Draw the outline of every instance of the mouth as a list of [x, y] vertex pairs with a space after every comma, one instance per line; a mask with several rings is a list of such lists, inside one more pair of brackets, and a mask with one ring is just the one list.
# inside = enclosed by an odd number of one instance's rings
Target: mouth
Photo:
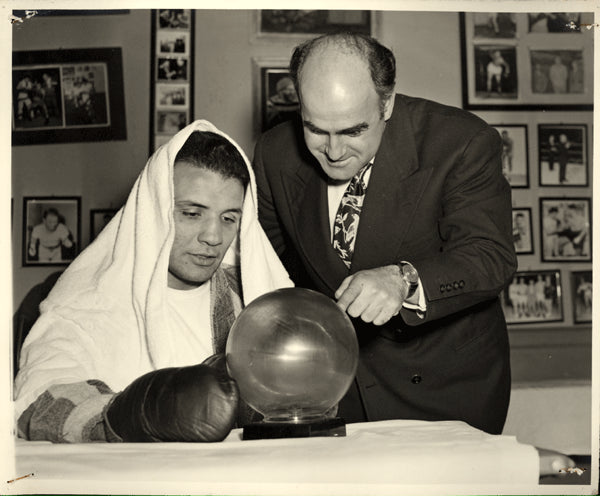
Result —
[[194, 264], [201, 266], [210, 266], [217, 260], [217, 256], [216, 255], [204, 254], [190, 254], [190, 256]]

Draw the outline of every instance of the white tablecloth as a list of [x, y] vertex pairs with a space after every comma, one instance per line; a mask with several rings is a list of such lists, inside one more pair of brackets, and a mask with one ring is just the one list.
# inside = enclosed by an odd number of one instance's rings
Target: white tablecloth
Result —
[[[15, 456], [15, 477], [34, 474], [11, 484], [14, 493], [65, 492], [105, 493], [109, 491], [145, 494], [169, 492], [179, 494], [278, 494], [294, 492], [301, 494], [364, 494], [363, 488], [370, 494], [397, 494], [401, 487], [415, 484], [422, 485], [431, 495], [431, 485], [443, 485], [443, 492], [454, 494], [480, 494], [487, 487], [497, 494], [517, 493], [518, 485], [536, 486], [538, 482], [539, 464], [537, 452], [532, 446], [519, 444], [513, 436], [492, 436], [458, 421], [431, 422], [404, 420], [387, 421], [347, 425], [347, 436], [241, 441], [241, 430], [234, 430], [224, 442], [203, 444], [189, 443], [110, 444], [104, 443], [65, 445], [17, 440]], [[506, 485], [516, 489], [499, 493], [498, 488]], [[421, 492], [412, 487], [411, 493]]]

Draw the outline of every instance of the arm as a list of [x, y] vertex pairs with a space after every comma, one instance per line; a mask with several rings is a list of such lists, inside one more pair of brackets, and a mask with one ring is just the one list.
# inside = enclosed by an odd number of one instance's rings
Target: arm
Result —
[[512, 222], [510, 187], [501, 174], [501, 142], [494, 130], [486, 129], [473, 137], [446, 175], [441, 200], [441, 216], [437, 222], [441, 245], [440, 252], [431, 257], [419, 259], [405, 259], [416, 267], [426, 299], [426, 312], [422, 314], [402, 306], [406, 293], [405, 285], [395, 265], [358, 272], [344, 280], [336, 296], [341, 307], [351, 315], [376, 324], [382, 324], [399, 312], [406, 324], [415, 325], [452, 314], [483, 301], [494, 299], [511, 279], [516, 267], [516, 259], [512, 237]]

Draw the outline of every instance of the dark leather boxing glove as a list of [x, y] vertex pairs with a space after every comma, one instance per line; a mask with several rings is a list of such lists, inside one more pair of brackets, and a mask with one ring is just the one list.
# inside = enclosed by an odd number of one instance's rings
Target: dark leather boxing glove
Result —
[[213, 355], [199, 365], [185, 367], [160, 369], [141, 376], [115, 397], [107, 407], [104, 416], [110, 430], [125, 442], [163, 442], [167, 441], [210, 442], [221, 441], [228, 435], [235, 423], [238, 408], [239, 394], [237, 384], [228, 374], [224, 355]]

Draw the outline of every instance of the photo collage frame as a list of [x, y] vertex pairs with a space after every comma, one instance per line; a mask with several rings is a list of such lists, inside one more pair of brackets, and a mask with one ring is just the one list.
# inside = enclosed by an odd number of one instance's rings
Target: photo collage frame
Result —
[[152, 75], [150, 141], [150, 153], [152, 153], [193, 120], [194, 58], [193, 54], [194, 38], [194, 11], [190, 9], [153, 9], [152, 14], [152, 42], [151, 57]]

